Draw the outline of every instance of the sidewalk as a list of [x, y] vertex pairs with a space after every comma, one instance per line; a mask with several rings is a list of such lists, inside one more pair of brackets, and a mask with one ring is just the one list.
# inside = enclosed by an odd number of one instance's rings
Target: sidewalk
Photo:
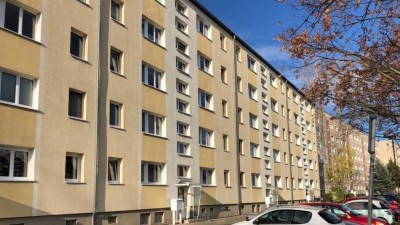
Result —
[[230, 225], [234, 223], [246, 220], [246, 216], [248, 215], [241, 215], [241, 216], [223, 217], [225, 218], [210, 219], [205, 221], [189, 223], [189, 225]]

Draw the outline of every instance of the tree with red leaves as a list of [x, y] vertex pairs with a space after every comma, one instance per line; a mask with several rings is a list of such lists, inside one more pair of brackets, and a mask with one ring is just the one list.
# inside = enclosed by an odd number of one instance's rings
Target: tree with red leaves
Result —
[[278, 36], [278, 40], [283, 41], [283, 48], [299, 63], [295, 67], [297, 77], [302, 76], [300, 68], [313, 67], [316, 73], [312, 82], [304, 85], [303, 90], [307, 97], [317, 105], [323, 105], [334, 103], [343, 120], [355, 127], [362, 129], [369, 115], [378, 116], [378, 128], [380, 135], [400, 139], [400, 0], [289, 0], [290, 4], [304, 16], [301, 20], [301, 24], [291, 28], [287, 29]]

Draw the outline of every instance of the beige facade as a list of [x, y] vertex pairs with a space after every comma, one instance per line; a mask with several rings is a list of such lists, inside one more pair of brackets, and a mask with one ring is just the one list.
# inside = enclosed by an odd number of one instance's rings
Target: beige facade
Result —
[[394, 140], [381, 140], [376, 143], [376, 157], [385, 165], [389, 163], [389, 160], [391, 160], [397, 164], [398, 166], [400, 162], [400, 145]]
[[318, 160], [315, 109], [304, 98], [303, 94], [278, 71], [195, 0], [147, 0], [137, 1], [105, 0], [39, 1], [19, 0], [0, 0], [0, 224], [142, 224], [171, 223], [170, 200], [178, 198], [183, 200], [182, 216], [187, 219], [203, 216], [220, 217], [259, 211], [265, 207], [265, 198], [269, 197], [273, 203], [290, 203], [320, 196], [320, 172]]

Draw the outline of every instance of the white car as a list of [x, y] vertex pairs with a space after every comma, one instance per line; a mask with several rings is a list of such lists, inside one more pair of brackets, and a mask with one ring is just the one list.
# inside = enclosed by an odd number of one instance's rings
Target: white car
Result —
[[[382, 202], [376, 199], [372, 200], [372, 217], [386, 220], [389, 224], [393, 223], [395, 219], [395, 217], [391, 211], [390, 211], [389, 207]], [[362, 214], [363, 215], [367, 215], [368, 211], [368, 199], [355, 199], [357, 200], [352, 200], [347, 202], [344, 204], [353, 210]]]
[[233, 224], [234, 225], [250, 225], [257, 224], [261, 225], [266, 224], [294, 224], [317, 225], [332, 225], [330, 224], [345, 225], [337, 216], [332, 213], [327, 209], [307, 206], [301, 205], [303, 206], [278, 206], [269, 208], [264, 211], [260, 214], [256, 216], [248, 221], [244, 221]]

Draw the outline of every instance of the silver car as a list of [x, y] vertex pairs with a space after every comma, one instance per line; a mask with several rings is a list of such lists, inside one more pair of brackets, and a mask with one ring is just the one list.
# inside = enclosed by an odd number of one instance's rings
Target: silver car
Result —
[[261, 225], [266, 224], [294, 224], [317, 225], [330, 225], [332, 224], [345, 225], [337, 216], [332, 213], [327, 209], [305, 206], [275, 206], [267, 209], [260, 214], [256, 216], [248, 221], [244, 221], [233, 224], [234, 225], [250, 225], [257, 224]]

